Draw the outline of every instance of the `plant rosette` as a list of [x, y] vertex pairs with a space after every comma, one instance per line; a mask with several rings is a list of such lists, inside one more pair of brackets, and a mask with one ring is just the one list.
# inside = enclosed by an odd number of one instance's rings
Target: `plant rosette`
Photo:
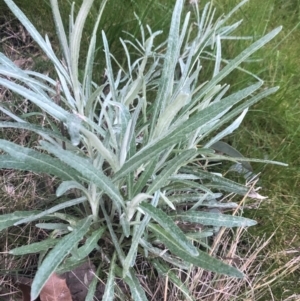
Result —
[[[235, 277], [244, 277], [243, 272], [210, 255], [200, 247], [205, 239], [222, 227], [246, 227], [255, 225], [256, 221], [215, 211], [210, 208], [236, 208], [237, 204], [220, 202], [220, 198], [225, 192], [255, 198], [262, 198], [253, 187], [240, 184], [210, 170], [208, 162], [231, 160], [239, 168], [253, 175], [250, 161], [269, 163], [265, 160], [247, 159], [221, 140], [239, 127], [249, 107], [277, 91], [278, 87], [262, 89], [264, 83], [259, 77], [238, 66], [280, 32], [281, 26], [260, 38], [233, 59], [222, 59], [222, 41], [228, 39], [241, 22], [227, 25], [229, 17], [248, 1], [242, 1], [230, 13], [215, 20], [213, 6], [208, 2], [201, 11], [194, 4], [195, 14], [183, 13], [184, 0], [176, 0], [167, 41], [157, 46], [154, 39], [162, 32], [154, 32], [137, 18], [140, 28], [140, 39], [129, 34], [127, 39], [120, 39], [126, 60], [124, 66], [117, 62], [110, 50], [105, 31], [101, 33], [106, 67], [105, 82], [99, 86], [93, 79], [97, 32], [107, 0], [101, 3], [88, 48], [83, 76], [79, 76], [80, 49], [85, 21], [93, 4], [93, 0], [83, 0], [76, 17], [73, 3], [71, 10], [69, 31], [66, 33], [60, 13], [57, 0], [50, 1], [63, 58], [56, 56], [47, 35], [44, 39], [12, 0], [4, 0], [12, 11], [54, 65], [57, 80], [41, 73], [21, 69], [1, 52], [0, 57], [0, 85], [31, 101], [37, 110], [33, 115], [43, 113], [47, 122], [43, 125], [30, 123], [25, 117], [15, 115], [1, 104], [0, 110], [11, 118], [11, 122], [0, 122], [2, 128], [23, 129], [37, 133], [41, 138], [38, 149], [28, 148], [6, 140], [0, 140], [1, 157], [0, 167], [48, 174], [62, 181], [56, 191], [57, 197], [65, 195], [72, 189], [80, 192], [80, 197], [68, 199], [43, 211], [18, 211], [0, 216], [0, 229], [42, 220], [35, 226], [49, 231], [49, 238], [39, 242], [13, 249], [10, 253], [16, 255], [40, 253], [40, 263], [31, 287], [31, 300], [35, 300], [53, 272], [70, 270], [87, 258], [96, 248], [109, 264], [103, 300], [113, 300], [115, 278], [120, 276], [129, 287], [134, 300], [147, 300], [145, 292], [134, 271], [138, 253], [161, 274], [173, 267], [188, 269], [193, 266]], [[238, 91], [233, 91], [224, 82], [227, 76], [237, 68], [250, 74], [255, 82]], [[201, 225], [199, 239], [180, 224]], [[201, 75], [209, 59], [215, 67], [205, 82]], [[170, 276], [170, 280], [188, 297], [188, 290], [179, 279]], [[81, 204], [86, 209], [72, 214], [71, 208]], [[100, 249], [99, 240], [109, 242], [109, 247]], [[96, 285], [90, 285], [89, 297], [93, 295]], [[138, 53], [138, 58], [133, 61], [131, 51]]]

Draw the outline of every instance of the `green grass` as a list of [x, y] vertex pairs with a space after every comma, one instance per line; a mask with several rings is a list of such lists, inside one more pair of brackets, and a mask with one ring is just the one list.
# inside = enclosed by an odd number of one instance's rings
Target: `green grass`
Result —
[[[299, 42], [300, 36], [299, 26], [300, 18], [300, 0], [287, 1], [271, 0], [266, 1], [252, 0], [235, 15], [236, 20], [243, 18], [244, 22], [240, 30], [241, 34], [257, 38], [279, 25], [283, 25], [283, 31], [278, 37], [252, 58], [261, 60], [242, 65], [247, 69], [263, 78], [270, 87], [279, 85], [280, 89], [276, 95], [264, 100], [250, 110], [239, 130], [228, 138], [229, 142], [245, 156], [256, 158], [266, 158], [290, 164], [288, 168], [272, 165], [253, 164], [255, 172], [260, 172], [260, 184], [263, 188], [261, 194], [266, 195], [270, 198], [262, 203], [257, 210], [248, 210], [246, 215], [259, 221], [259, 225], [250, 229], [250, 233], [253, 237], [262, 236], [268, 237], [277, 230], [268, 247], [264, 252], [273, 254], [270, 260], [266, 260], [263, 269], [271, 271], [283, 265], [297, 253], [285, 255], [284, 251], [299, 247], [300, 239], [297, 235], [300, 231], [299, 221], [300, 209], [299, 197], [300, 177], [300, 160], [299, 156], [300, 134], [299, 116], [300, 112], [300, 72], [300, 46]], [[170, 6], [173, 1], [169, 0], [162, 4], [158, 1], [128, 1], [116, 0], [109, 3], [102, 22], [102, 27], [106, 29], [112, 51], [118, 57], [120, 46], [118, 36], [124, 36], [123, 30], [133, 31], [138, 26], [133, 14], [134, 10], [145, 22], [151, 24], [153, 29], [165, 28], [165, 35], [168, 31], [167, 25], [171, 13]], [[42, 32], [47, 33], [54, 39], [52, 18], [50, 8], [39, 0], [20, 0], [16, 2]], [[274, 300], [282, 300], [294, 294], [300, 294], [299, 278], [300, 274], [299, 269], [295, 273], [276, 285], [273, 291]], [[239, 53], [248, 42], [228, 41], [227, 47], [223, 49], [224, 57], [229, 59]], [[230, 8], [239, 2], [235, 0], [220, 0], [213, 2], [218, 6], [218, 11], [228, 12]], [[239, 71], [230, 81], [231, 85], [237, 89], [250, 78]], [[99, 49], [99, 79], [103, 71], [104, 65], [100, 58], [104, 56]], [[85, 33], [87, 38], [92, 29], [93, 15]], [[66, 11], [69, 11], [67, 1], [63, 1]], [[271, 296], [267, 295], [261, 300], [270, 300]], [[122, 16], [122, 20], [116, 19], [115, 15]], [[66, 24], [68, 20], [67, 12], [65, 16]], [[4, 8], [0, 2], [0, 11]], [[97, 10], [95, 5], [94, 15]]]
[[[253, 0], [237, 14], [237, 19], [244, 18], [243, 32], [253, 35], [260, 35], [278, 25], [283, 25], [283, 30], [279, 36], [262, 50], [259, 54], [262, 62], [248, 64], [247, 69], [261, 76], [270, 86], [279, 85], [280, 89], [276, 95], [264, 100], [252, 108], [246, 117], [242, 126], [229, 139], [233, 146], [240, 150], [246, 157], [265, 158], [288, 163], [290, 167], [284, 168], [272, 165], [264, 165], [258, 164], [254, 165], [255, 171], [260, 173], [260, 184], [263, 188], [262, 193], [270, 198], [262, 202], [258, 210], [249, 210], [248, 216], [259, 221], [259, 225], [249, 230], [253, 236], [269, 236], [276, 231], [266, 251], [275, 254], [271, 260], [267, 261], [264, 268], [276, 269], [284, 264], [287, 260], [297, 256], [297, 252], [286, 255], [285, 251], [299, 248], [300, 238], [298, 234], [300, 230], [299, 222], [300, 208], [299, 198], [300, 176], [300, 159], [299, 155], [300, 137], [299, 119], [300, 115], [300, 77], [299, 73], [300, 63], [299, 53], [300, 49], [299, 41], [300, 37], [300, 1], [284, 1], [270, 0], [265, 2]], [[299, 278], [300, 274], [298, 269], [283, 282], [278, 283], [274, 291], [276, 300], [284, 299], [290, 294], [300, 294]], [[236, 1], [217, 1], [225, 12]], [[234, 79], [234, 85], [242, 84], [244, 78], [240, 77], [238, 82]], [[236, 43], [233, 50], [238, 51]]]
[[[100, 23], [98, 34], [98, 49], [95, 61], [99, 64], [100, 76], [103, 74], [104, 69], [102, 37], [101, 36], [101, 30], [105, 30], [109, 43], [110, 48], [118, 60], [122, 63], [122, 58], [123, 52], [119, 37], [125, 39], [130, 37], [125, 33], [137, 34], [140, 32], [137, 20], [134, 13], [140, 18], [144, 25], [150, 24], [153, 31], [159, 30], [163, 28], [166, 30], [157, 39], [157, 43], [165, 40], [169, 30], [168, 28], [171, 17], [174, 1], [168, 0], [162, 2], [158, 0], [143, 1], [129, 0], [128, 1], [118, 0], [114, 1], [110, 1], [106, 8]], [[50, 40], [56, 38], [54, 28], [51, 9], [48, 1], [35, 0], [31, 1], [27, 0], [18, 0], [14, 2], [23, 10], [26, 15], [42, 34], [46, 34], [50, 36]], [[97, 15], [101, 0], [95, 0], [90, 14], [84, 30], [84, 35], [83, 39], [86, 39], [86, 45], [88, 45], [89, 38]], [[81, 2], [80, 0], [72, 1], [68, 0], [59, 2], [65, 26], [68, 26], [71, 3], [75, 2], [75, 15]], [[0, 10], [6, 12], [6, 7], [4, 3], [0, 3]], [[84, 58], [86, 49], [82, 48], [82, 57]], [[83, 58], [82, 63], [85, 63]]]
[[[251, 109], [242, 127], [231, 138], [232, 144], [240, 150], [244, 155], [252, 157], [266, 157], [273, 160], [282, 161], [289, 164], [288, 169], [271, 165], [264, 166], [256, 165], [256, 171], [261, 172], [261, 183], [270, 199], [267, 206], [262, 205], [261, 210], [271, 209], [270, 213], [265, 215], [267, 220], [269, 215], [274, 224], [268, 230], [272, 231], [284, 220], [284, 227], [278, 231], [283, 240], [294, 232], [287, 231], [286, 235], [282, 236], [282, 232], [290, 223], [294, 227], [295, 221], [293, 217], [297, 217], [297, 191], [300, 179], [299, 158], [300, 130], [298, 118], [300, 113], [299, 98], [299, 91], [300, 85], [298, 72], [300, 63], [298, 54], [300, 46], [298, 42], [300, 37], [299, 30], [295, 30], [300, 25], [299, 8], [299, 1], [290, 1], [290, 6], [279, 1], [269, 1], [260, 5], [258, 1], [250, 1], [250, 5], [239, 12], [244, 16], [246, 21], [244, 26], [246, 31], [252, 28], [253, 32], [263, 32], [265, 25], [267, 30], [273, 28], [275, 24], [281, 24], [285, 27], [281, 34], [261, 51], [262, 62], [250, 64], [248, 70], [260, 74], [270, 86], [277, 85], [281, 88], [276, 95], [261, 102]], [[264, 14], [267, 18], [261, 21], [260, 10], [269, 11], [270, 15]], [[254, 8], [258, 8], [257, 14], [253, 14]]]

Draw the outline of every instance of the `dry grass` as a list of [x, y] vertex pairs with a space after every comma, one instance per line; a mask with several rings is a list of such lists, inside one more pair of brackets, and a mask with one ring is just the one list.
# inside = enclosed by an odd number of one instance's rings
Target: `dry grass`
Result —
[[[0, 170], [0, 214], [21, 210], [31, 210], [46, 207], [48, 203], [53, 201], [56, 183], [54, 179], [47, 175], [36, 174], [29, 171], [6, 170]], [[44, 231], [37, 228], [30, 224], [22, 227], [12, 227], [5, 231], [0, 231], [0, 300], [17, 300], [22, 297], [14, 284], [15, 277], [24, 275], [33, 276], [34, 270], [37, 266], [37, 256], [29, 256], [15, 257], [8, 254], [8, 251], [18, 246], [32, 243], [47, 235]], [[30, 69], [37, 68], [41, 62], [44, 62], [44, 66], [47, 66], [46, 60], [25, 29], [18, 21], [7, 16], [1, 14], [0, 39], [1, 51], [15, 63], [19, 67], [23, 69]], [[7, 108], [18, 116], [26, 116], [42, 120], [42, 116], [34, 115], [30, 116], [33, 110], [32, 104], [26, 99], [19, 99], [12, 93], [0, 86], [0, 101], [3, 108]], [[39, 138], [36, 134], [28, 131], [2, 128], [0, 132], [0, 138], [9, 140], [21, 145], [26, 146], [35, 147]], [[13, 119], [0, 110], [0, 121], [13, 121]]]
[[[268, 237], [252, 237], [245, 228], [233, 229], [229, 229], [221, 228], [211, 244], [210, 254], [241, 270], [245, 275], [244, 279], [238, 279], [205, 271], [200, 268], [192, 268], [188, 271], [173, 269], [169, 272], [174, 272], [187, 288], [190, 294], [195, 300], [208, 301], [245, 301], [268, 300], [279, 300], [274, 297], [274, 289], [280, 282], [300, 268], [300, 257], [299, 250], [288, 250], [277, 253], [270, 253], [267, 248], [276, 232]], [[170, 280], [168, 274], [157, 276], [152, 267], [144, 267], [137, 273], [145, 276], [140, 276], [139, 278], [149, 296], [149, 300], [158, 300], [171, 301], [186, 300], [181, 289], [175, 286]], [[280, 300], [291, 300], [296, 301], [300, 300], [300, 295], [293, 294], [293, 290], [288, 290], [281, 292], [282, 297]], [[257, 204], [249, 204], [249, 200], [246, 197], [241, 200], [240, 205], [232, 214], [240, 214], [244, 207], [248, 207], [257, 206]], [[282, 257], [285, 263], [278, 268], [274, 268], [271, 263], [274, 257], [278, 263], [278, 257]], [[283, 296], [288, 294], [288, 298]]]
[[[233, 300], [240, 301], [273, 300], [278, 300], [273, 297], [273, 286], [300, 267], [300, 256], [296, 256], [292, 258], [283, 266], [272, 271], [266, 268], [272, 256], [277, 256], [278, 254], [264, 253], [272, 238], [257, 238], [249, 237], [246, 229], [239, 229], [236, 231], [228, 230], [220, 232], [215, 238], [213, 247], [211, 252], [218, 254], [218, 257], [235, 266], [246, 274], [244, 279], [236, 279], [222, 275], [217, 275], [211, 272], [205, 271], [199, 268], [193, 268], [189, 271], [171, 270], [176, 273], [178, 278], [182, 280], [195, 300], [208, 301], [226, 301]], [[150, 300], [158, 300], [171, 301], [186, 300], [181, 290], [172, 284], [169, 280], [168, 275], [158, 277], [154, 286], [152, 282], [151, 288], [148, 288], [146, 281], [141, 281], [147, 292], [149, 292]], [[292, 295], [282, 300], [299, 300], [299, 295]]]

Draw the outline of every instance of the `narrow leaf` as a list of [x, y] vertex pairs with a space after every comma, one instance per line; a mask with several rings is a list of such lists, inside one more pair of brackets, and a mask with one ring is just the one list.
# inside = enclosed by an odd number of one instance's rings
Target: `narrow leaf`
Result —
[[[214, 103], [208, 107], [203, 110], [192, 115], [189, 119], [182, 123], [180, 127], [172, 127], [170, 131], [166, 132], [164, 137], [160, 140], [152, 142], [138, 152], [126, 162], [118, 172], [114, 175], [114, 180], [117, 180], [123, 177], [129, 172], [133, 171], [133, 170], [149, 160], [153, 156], [158, 154], [162, 151], [166, 149], [170, 146], [178, 143], [182, 141], [183, 139], [186, 140], [186, 135], [191, 134], [195, 130], [200, 127], [209, 122], [229, 107], [232, 106], [243, 99], [245, 97], [252, 93], [260, 87], [262, 83], [259, 83], [246, 88], [239, 93], [234, 94], [230, 96], [230, 98], [218, 103]], [[235, 111], [235, 115], [239, 113], [239, 111]]]
[[208, 148], [216, 142], [220, 141], [222, 139], [230, 134], [239, 127], [245, 116], [248, 111], [248, 108], [246, 108], [239, 117], [235, 120], [226, 128], [219, 133], [208, 142], [208, 143], [203, 147]]
[[39, 219], [45, 216], [56, 212], [63, 209], [82, 203], [88, 199], [85, 197], [81, 197], [79, 198], [68, 201], [65, 202], [52, 207], [52, 208], [46, 210], [37, 214], [24, 218], [14, 223], [14, 225], [18, 225], [24, 223], [28, 223], [35, 220]]
[[244, 61], [254, 53], [275, 37], [282, 29], [282, 26], [279, 27], [273, 30], [255, 42], [243, 51], [227, 65], [210, 81], [209, 82], [201, 92], [203, 95], [210, 91], [212, 87], [213, 87], [217, 84], [223, 79], [231, 72], [235, 69]]
[[[123, 268], [122, 272], [123, 276], [121, 277], [126, 277], [137, 253], [138, 246], [140, 242], [142, 236], [144, 235], [146, 226], [147, 226], [151, 218], [148, 214], [145, 214], [145, 215], [142, 221], [135, 229], [134, 234], [133, 232], [130, 248], [125, 259], [123, 263]], [[159, 192], [156, 192], [151, 202], [153, 206], [157, 206], [159, 199]], [[137, 217], [137, 221], [141, 220]]]
[[116, 259], [116, 255], [115, 252], [111, 261], [109, 274], [106, 282], [104, 294], [102, 300], [103, 301], [113, 301], [114, 299], [114, 289], [115, 283], [114, 285], [115, 277], [115, 270], [116, 262], [115, 264]]
[[53, 15], [53, 19], [55, 24], [56, 30], [57, 35], [59, 39], [60, 45], [63, 50], [64, 55], [64, 59], [66, 60], [68, 68], [70, 68], [70, 49], [68, 44], [66, 35], [63, 24], [58, 5], [58, 1], [56, 0], [51, 0], [51, 6]]
[[139, 282], [139, 281], [136, 276], [134, 271], [132, 269], [128, 272], [130, 273], [129, 276], [125, 277], [124, 280], [129, 286], [133, 300], [136, 301], [146, 301], [148, 300], [145, 294], [145, 291]]
[[172, 95], [172, 86], [174, 78], [173, 77], [178, 58], [180, 45], [179, 40], [179, 34], [181, 14], [183, 7], [183, 0], [177, 0], [173, 11], [169, 34], [168, 39], [167, 52], [165, 56], [163, 68], [161, 77], [160, 82], [159, 90], [156, 98], [154, 104], [154, 110], [151, 122], [151, 126], [150, 133], [152, 137], [154, 134], [154, 127], [157, 123], [158, 118], [165, 110], [168, 98]]
[[24, 14], [16, 5], [12, 0], [4, 0], [8, 6], [17, 18], [23, 25], [29, 33], [31, 36], [39, 45], [45, 53], [52, 61], [59, 70], [63, 74], [66, 79], [70, 79], [65, 69], [59, 60], [54, 53], [51, 47], [49, 47], [43, 38], [40, 34], [35, 27]]
[[219, 190], [224, 190], [228, 192], [232, 192], [236, 193], [240, 195], [245, 195], [249, 190], [249, 188], [245, 186], [225, 178], [219, 175], [209, 172], [202, 170], [198, 167], [197, 169], [188, 167], [185, 167], [180, 170], [186, 173], [190, 173], [197, 176], [201, 179], [206, 179], [210, 181], [209, 183], [205, 184], [207, 188], [211, 188], [213, 187], [218, 189]]
[[203, 269], [230, 276], [240, 278], [244, 277], [243, 273], [236, 269], [210, 256], [206, 253], [199, 250], [199, 256], [192, 256], [178, 245], [177, 241], [166, 231], [162, 227], [152, 224], [147, 225], [153, 232], [159, 238], [161, 242], [165, 244], [170, 251], [178, 256], [182, 259], [196, 266], [203, 268]]
[[4, 159], [8, 160], [7, 162], [3, 160], [0, 161], [0, 166], [3, 168], [9, 168], [9, 166], [15, 166], [16, 169], [24, 170], [30, 170], [35, 171], [41, 173], [45, 173], [57, 176], [62, 179], [67, 180], [74, 180], [78, 179], [78, 173], [74, 170], [55, 158], [28, 148], [23, 147], [9, 141], [0, 139], [0, 149], [1, 149], [9, 154], [13, 160], [8, 157], [1, 157]]
[[[222, 141], [218, 141], [218, 142], [212, 144], [211, 147], [213, 149], [217, 151], [227, 155], [231, 157], [239, 157], [244, 158], [244, 156], [238, 151], [234, 148], [228, 144]], [[241, 163], [245, 169], [246, 168], [249, 171], [253, 171], [252, 166], [246, 161], [241, 161]]]
[[235, 227], [247, 227], [252, 226], [257, 224], [257, 222], [253, 220], [246, 218], [238, 216], [227, 215], [223, 214], [209, 212], [197, 211], [189, 211], [185, 212], [181, 212], [171, 216], [171, 218], [175, 220], [179, 220], [187, 222], [196, 223], [202, 225], [214, 226]]
[[75, 181], [63, 181], [59, 186], [56, 191], [56, 196], [59, 197], [63, 195], [66, 192], [71, 189], [73, 189], [75, 188], [80, 190], [85, 193], [86, 196], [88, 197], [89, 194], [87, 190], [84, 186], [79, 183]]
[[42, 93], [37, 93], [21, 85], [9, 80], [2, 78], [0, 78], [0, 84], [10, 90], [15, 92], [21, 96], [30, 100], [31, 101], [43, 110], [58, 120], [63, 122], [67, 120], [71, 114], [66, 111], [61, 107], [56, 104], [51, 98], [41, 94]]
[[82, 113], [83, 111], [83, 100], [80, 96], [80, 85], [78, 79], [78, 70], [80, 46], [82, 41], [82, 35], [83, 29], [85, 22], [94, 0], [86, 0], [82, 2], [74, 25], [71, 30], [69, 40], [70, 38], [70, 63], [71, 69], [72, 85], [74, 93], [75, 98], [79, 112]]
[[42, 251], [47, 251], [58, 243], [59, 239], [56, 239], [50, 238], [41, 242], [33, 243], [29, 245], [25, 245], [17, 248], [15, 248], [9, 251], [10, 254], [15, 255], [21, 255], [34, 253], [38, 253]]
[[34, 279], [32, 284], [31, 293], [31, 301], [35, 300], [39, 295], [43, 287], [50, 277], [51, 275], [56, 269], [59, 265], [70, 252], [75, 245], [79, 242], [88, 231], [92, 221], [92, 217], [90, 216], [78, 223], [78, 226], [69, 234], [63, 237], [59, 242], [49, 253], [46, 257], [37, 271]]
[[197, 151], [193, 149], [189, 149], [191, 150], [186, 150], [177, 156], [176, 156], [171, 160], [169, 162], [166, 166], [156, 178], [147, 190], [147, 194], [151, 194], [158, 190], [165, 185], [171, 175], [177, 171], [181, 166], [181, 165], [185, 165], [189, 160], [193, 159], [196, 154], [197, 156]]
[[114, 185], [109, 178], [104, 175], [103, 172], [94, 167], [92, 163], [91, 163], [86, 159], [76, 155], [73, 153], [65, 150], [59, 149], [59, 150], [50, 144], [44, 141], [41, 141], [41, 146], [48, 151], [56, 155], [59, 159], [78, 171], [78, 172], [82, 174], [86, 179], [91, 181], [101, 188], [114, 202], [116, 206], [120, 209], [120, 207], [125, 207], [124, 202], [122, 197], [117, 189]]
[[133, 195], [136, 195], [142, 191], [151, 177], [152, 177], [158, 160], [157, 155], [156, 157], [151, 159], [148, 164], [147, 163], [144, 169], [145, 170], [141, 170], [141, 174], [138, 174], [138, 180], [134, 186], [133, 191]]
[[[262, 99], [276, 92], [279, 88], [280, 87], [275, 87], [268, 89], [264, 90], [233, 109], [229, 112], [218, 122], [207, 131], [204, 134], [201, 138], [202, 139], [198, 139], [198, 143], [206, 137], [210, 135], [213, 131], [219, 128], [231, 120], [244, 110], [249, 107], [253, 105]], [[222, 103], [224, 100], [223, 98]]]
[[114, 174], [113, 180], [116, 181], [122, 178], [123, 177], [127, 176], [128, 173], [133, 171], [144, 164], [147, 164], [152, 158], [157, 156], [161, 152], [166, 149], [170, 146], [179, 143], [182, 138], [182, 136], [175, 136], [171, 138], [173, 139], [166, 138], [151, 144], [149, 144], [137, 153], [127, 161], [125, 163], [119, 171]]
[[169, 216], [160, 209], [155, 207], [150, 204], [144, 202], [140, 204], [140, 208], [149, 215], [164, 228], [173, 239], [177, 241], [177, 244], [181, 246], [186, 252], [193, 256], [197, 256], [199, 253], [197, 248], [193, 246], [191, 242], [187, 239], [185, 235], [182, 231], [173, 221]]
[[77, 260], [80, 260], [86, 257], [98, 246], [98, 242], [101, 238], [106, 229], [106, 227], [101, 227], [92, 233], [86, 240], [85, 244], [79, 248], [78, 248], [77, 252], [78, 258]]
[[58, 141], [63, 141], [67, 143], [69, 143], [69, 140], [65, 137], [61, 135], [61, 133], [53, 131], [54, 130], [47, 129], [41, 126], [36, 125], [28, 123], [29, 122], [0, 122], [0, 127], [3, 128], [11, 128], [24, 129], [35, 132], [43, 137], [52, 137], [58, 139], [60, 140]]
[[14, 225], [14, 223], [25, 218], [29, 218], [34, 216], [40, 212], [41, 211], [15, 211], [14, 213], [4, 214], [5, 215], [0, 215], [0, 231], [1, 231], [9, 227]]
[[53, 230], [60, 230], [67, 231], [69, 225], [68, 224], [60, 223], [38, 223], [34, 225], [36, 226], [34, 227], [42, 228], [40, 229]]
[[101, 263], [100, 263], [91, 283], [90, 283], [87, 295], [85, 299], [85, 301], [94, 301], [95, 299], [95, 291], [96, 293], [98, 279], [101, 279], [98, 277], [101, 270], [102, 273], [101, 268], [102, 267]]

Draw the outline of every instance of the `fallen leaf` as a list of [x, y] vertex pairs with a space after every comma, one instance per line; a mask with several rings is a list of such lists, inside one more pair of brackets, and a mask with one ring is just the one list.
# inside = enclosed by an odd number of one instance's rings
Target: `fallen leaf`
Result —
[[20, 283], [19, 285], [18, 283], [18, 287], [21, 291], [23, 296], [23, 301], [30, 301], [30, 295], [31, 287], [28, 285]]
[[66, 282], [70, 290], [72, 298], [73, 301], [84, 301], [87, 295], [89, 287], [92, 281], [95, 276], [96, 270], [95, 266], [90, 262], [89, 261], [85, 263], [84, 263], [78, 267], [69, 272], [65, 273], [61, 276], [66, 279]]
[[41, 291], [40, 296], [41, 301], [72, 301], [72, 299], [70, 291], [66, 283], [66, 279], [61, 279], [57, 274], [53, 273], [48, 280], [44, 286]]
[[[25, 301], [30, 301], [30, 296], [32, 281], [32, 279], [30, 278], [20, 276], [18, 277], [13, 279], [17, 288], [22, 292], [22, 300]], [[40, 301], [40, 300], [39, 296], [35, 301]]]

